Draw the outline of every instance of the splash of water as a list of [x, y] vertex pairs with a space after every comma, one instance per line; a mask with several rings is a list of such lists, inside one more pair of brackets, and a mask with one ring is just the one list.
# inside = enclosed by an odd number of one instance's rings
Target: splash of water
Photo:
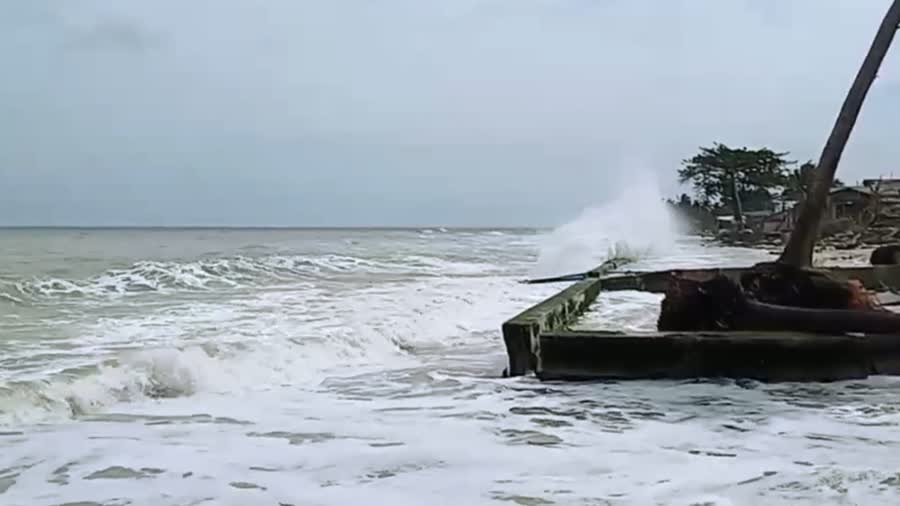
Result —
[[636, 172], [629, 180], [618, 196], [604, 203], [584, 209], [574, 220], [559, 227], [545, 237], [536, 263], [530, 275], [537, 277], [557, 275], [584, 271], [598, 265], [608, 258], [629, 258], [634, 260], [653, 255], [663, 255], [674, 249], [676, 239], [687, 231], [687, 227], [668, 206], [654, 176], [647, 172]]

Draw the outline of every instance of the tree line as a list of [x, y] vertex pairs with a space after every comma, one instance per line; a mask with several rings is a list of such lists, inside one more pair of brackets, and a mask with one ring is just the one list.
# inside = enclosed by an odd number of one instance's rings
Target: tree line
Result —
[[[683, 161], [678, 173], [679, 183], [692, 183], [693, 197], [683, 193], [677, 200], [669, 200], [670, 205], [713, 213], [730, 210], [737, 223], [743, 223], [743, 213], [751, 211], [774, 210], [777, 202], [802, 201], [809, 192], [816, 169], [815, 162], [809, 160], [797, 166], [797, 162], [787, 158], [789, 152], [777, 152], [767, 147], [752, 149], [746, 147], [734, 148], [715, 142], [712, 147], [701, 147], [697, 154]], [[833, 186], [838, 187], [845, 185], [836, 178]]]

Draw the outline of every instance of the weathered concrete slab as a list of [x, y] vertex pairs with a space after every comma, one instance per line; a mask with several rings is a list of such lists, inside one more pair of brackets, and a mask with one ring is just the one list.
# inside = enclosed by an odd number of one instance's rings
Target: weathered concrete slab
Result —
[[613, 259], [588, 272], [592, 275], [587, 279], [574, 283], [557, 294], [526, 310], [502, 324], [502, 332], [507, 350], [509, 364], [507, 372], [509, 376], [518, 376], [534, 370], [538, 367], [538, 336], [545, 331], [564, 328], [581, 315], [598, 296], [601, 286], [600, 276], [616, 269], [629, 262], [623, 259]]
[[[569, 327], [596, 299], [601, 291], [630, 290], [664, 293], [672, 270], [603, 276], [623, 265], [623, 261], [613, 261], [600, 266], [588, 278], [573, 284], [554, 296], [526, 310], [503, 324], [503, 334], [509, 358], [508, 375], [517, 376], [533, 371], [542, 379], [621, 379], [684, 378], [715, 376], [752, 378], [767, 381], [828, 381], [865, 377], [871, 374], [900, 374], [900, 336], [863, 336], [744, 332], [712, 333], [658, 333], [628, 334], [599, 331], [569, 331]], [[900, 265], [821, 268], [841, 279], [857, 279], [868, 289], [877, 291], [900, 290]], [[721, 273], [736, 281], [751, 267], [736, 268], [680, 269], [679, 275], [701, 279]], [[881, 295], [879, 299], [892, 305], [897, 304], [897, 296]]]
[[900, 336], [823, 335], [796, 333], [726, 332], [670, 333], [625, 333], [594, 331], [549, 331], [540, 335], [538, 368], [535, 374], [542, 380], [653, 379], [679, 379], [713, 377], [745, 378], [771, 382], [791, 381], [804, 382], [823, 382], [865, 378], [873, 374], [900, 375]]
[[[700, 279], [705, 279], [717, 274], [722, 274], [738, 282], [741, 275], [753, 267], [739, 268], [676, 269], [663, 271], [628, 273], [616, 276], [603, 278], [603, 290], [609, 291], [620, 290], [636, 290], [657, 293], [664, 293], [671, 273], [676, 272], [685, 277]], [[840, 279], [858, 279], [868, 290], [881, 290], [886, 289], [900, 290], [900, 265], [880, 265], [876, 266], [842, 267], [820, 268]]]

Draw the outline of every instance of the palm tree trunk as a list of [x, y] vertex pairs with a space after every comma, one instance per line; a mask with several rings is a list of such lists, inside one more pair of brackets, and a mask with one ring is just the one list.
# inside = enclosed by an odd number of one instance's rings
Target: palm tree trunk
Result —
[[892, 42], [895, 33], [900, 25], [900, 0], [894, 0], [886, 13], [867, 55], [847, 95], [819, 160], [809, 193], [802, 203], [797, 223], [778, 262], [796, 267], [807, 267], [811, 265], [815, 242], [817, 238], [822, 216], [841, 156], [854, 126], [868, 91]]
[[731, 181], [732, 193], [732, 207], [734, 220], [733, 237], [736, 242], [740, 238], [740, 234], [743, 229], [744, 220], [742, 204], [736, 178], [732, 173]]

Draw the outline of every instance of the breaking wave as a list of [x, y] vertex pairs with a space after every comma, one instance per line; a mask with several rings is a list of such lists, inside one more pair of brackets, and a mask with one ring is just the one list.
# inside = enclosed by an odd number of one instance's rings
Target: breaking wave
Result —
[[102, 416], [112, 407], [128, 412], [146, 400], [206, 396], [251, 394], [259, 389], [312, 387], [327, 377], [359, 373], [388, 364], [403, 368], [421, 363], [421, 352], [439, 346], [481, 345], [496, 332], [498, 314], [507, 314], [544, 296], [538, 289], [509, 293], [515, 279], [487, 276], [478, 278], [447, 276], [353, 285], [354, 289], [340, 294], [318, 287], [299, 283], [208, 299], [176, 299], [164, 306], [135, 304], [133, 311], [110, 313], [92, 306], [87, 310], [103, 316], [69, 323], [69, 333], [14, 350], [0, 360], [0, 425], [71, 419], [86, 416]]
[[635, 171], [633, 178], [621, 191], [618, 196], [601, 205], [588, 208], [573, 220], [557, 228], [546, 237], [537, 262], [532, 271], [532, 276], [540, 277], [580, 272], [593, 268], [609, 258], [636, 260], [655, 255], [665, 255], [674, 249], [677, 239], [684, 234], [684, 227], [676, 215], [669, 210], [655, 181], [648, 172]]
[[51, 374], [36, 374], [34, 378], [0, 382], [0, 425], [62, 420], [95, 414], [115, 405], [145, 400], [181, 398], [201, 393], [231, 395], [281, 384], [300, 384], [319, 381], [328, 369], [351, 366], [362, 367], [374, 359], [389, 357], [402, 360], [405, 353], [402, 344], [386, 339], [338, 338], [282, 340], [277, 342], [252, 342], [252, 348], [233, 343], [229, 344], [198, 343], [176, 347], [162, 347], [102, 353], [106, 358], [97, 363], [97, 358], [84, 357], [82, 363]]
[[42, 419], [48, 414], [55, 414], [61, 418], [90, 414], [101, 408], [115, 403], [144, 398], [172, 398], [192, 394], [227, 377], [211, 378], [210, 373], [221, 369], [215, 362], [226, 363], [198, 347], [183, 350], [167, 349], [141, 351], [106, 360], [103, 364], [71, 368], [51, 377], [40, 379], [8, 382], [0, 385], [0, 411], [3, 415], [1, 421], [22, 423]]
[[472, 234], [422, 242], [340, 242], [329, 249], [315, 242], [311, 250], [292, 250], [203, 247], [220, 252], [212, 256], [134, 260], [127, 263], [101, 257], [52, 258], [52, 262], [23, 262], [25, 269], [5, 271], [0, 278], [0, 380], [0, 425], [57, 420], [139, 411], [159, 399], [252, 395], [261, 389], [316, 388], [325, 377], [343, 376], [385, 366], [416, 367], [436, 350], [495, 342], [499, 315], [511, 314], [545, 296], [546, 286], [519, 291], [516, 281], [533, 260], [533, 239], [528, 234], [497, 239], [492, 234]]
[[82, 279], [48, 278], [35, 278], [14, 282], [0, 283], [0, 300], [16, 304], [35, 299], [66, 296], [101, 297], [184, 290], [198, 291], [259, 285], [264, 283], [293, 281], [345, 274], [385, 274], [394, 273], [415, 276], [434, 276], [437, 269], [452, 275], [464, 275], [486, 273], [485, 265], [466, 261], [450, 261], [442, 258], [413, 255], [387, 260], [374, 260], [342, 255], [330, 254], [316, 257], [300, 256], [233, 257], [207, 259], [184, 263], [169, 261], [140, 261], [125, 269], [111, 269], [98, 276]]

